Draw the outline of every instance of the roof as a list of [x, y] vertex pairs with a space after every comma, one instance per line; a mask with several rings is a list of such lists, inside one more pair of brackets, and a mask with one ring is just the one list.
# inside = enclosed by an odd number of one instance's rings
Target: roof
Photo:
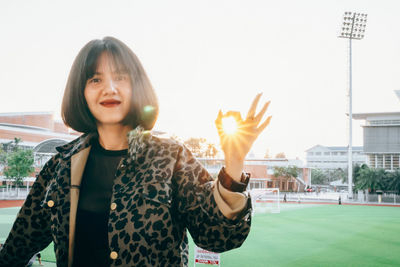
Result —
[[53, 138], [54, 139], [49, 139], [44, 141], [40, 143], [34, 147], [34, 152], [39, 153], [57, 153], [56, 149], [55, 148], [59, 146], [67, 144], [69, 141], [61, 139]]
[[49, 129], [41, 127], [34, 126], [28, 125], [15, 124], [9, 123], [0, 123], [0, 126], [4, 126], [16, 128], [31, 130], [44, 131], [48, 132], [49, 130]]
[[49, 112], [43, 111], [45, 112], [14, 112], [4, 113], [0, 113], [0, 117], [18, 116], [35, 115], [53, 115], [53, 112]]
[[27, 133], [31, 134], [40, 135], [51, 136], [55, 138], [59, 138], [63, 139], [70, 140], [74, 139], [78, 137], [78, 135], [72, 135], [64, 133], [59, 133], [51, 131], [51, 130], [38, 127], [34, 127], [30, 126], [26, 127], [21, 127], [13, 125], [0, 124], [0, 129], [5, 130], [18, 132], [23, 133]]
[[[349, 149], [348, 148], [348, 146], [333, 146], [331, 147], [326, 147], [329, 148], [331, 150], [336, 151], [340, 151]], [[352, 148], [353, 152], [354, 150], [358, 150], [362, 151], [363, 150], [363, 146], [353, 146]]]
[[[348, 150], [348, 146], [330, 146], [316, 145], [306, 150], [306, 152], [313, 150], [318, 147], [319, 147], [332, 151], [346, 151]], [[352, 146], [352, 150], [355, 151], [363, 151], [363, 146]]]
[[361, 120], [364, 119], [364, 120], [368, 118], [369, 117], [384, 117], [382, 116], [389, 117], [396, 117], [400, 118], [400, 112], [376, 112], [374, 113], [353, 113], [352, 115], [353, 119]]

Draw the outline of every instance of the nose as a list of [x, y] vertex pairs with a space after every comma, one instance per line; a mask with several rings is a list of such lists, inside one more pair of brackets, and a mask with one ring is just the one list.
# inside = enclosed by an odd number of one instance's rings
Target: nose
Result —
[[112, 79], [110, 79], [104, 91], [105, 94], [116, 94], [117, 92], [117, 90], [116, 85]]

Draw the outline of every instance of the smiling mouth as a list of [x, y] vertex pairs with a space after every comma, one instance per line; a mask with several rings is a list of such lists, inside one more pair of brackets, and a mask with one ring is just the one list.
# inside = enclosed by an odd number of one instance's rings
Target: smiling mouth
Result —
[[121, 104], [121, 101], [115, 100], [107, 100], [99, 103], [101, 104], [101, 105], [108, 108], [115, 107]]

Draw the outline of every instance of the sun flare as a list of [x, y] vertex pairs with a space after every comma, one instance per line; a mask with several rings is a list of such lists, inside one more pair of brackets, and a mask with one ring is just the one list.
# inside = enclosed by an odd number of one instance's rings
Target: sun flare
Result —
[[231, 135], [235, 134], [237, 132], [238, 126], [236, 120], [232, 117], [227, 117], [222, 119], [222, 123], [223, 129], [226, 134]]

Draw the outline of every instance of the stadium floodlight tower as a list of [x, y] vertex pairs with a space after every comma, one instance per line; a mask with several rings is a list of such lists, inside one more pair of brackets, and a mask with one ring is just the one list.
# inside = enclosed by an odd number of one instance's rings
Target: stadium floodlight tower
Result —
[[352, 118], [352, 39], [360, 40], [364, 37], [367, 19], [367, 14], [351, 12], [345, 12], [343, 16], [343, 22], [340, 31], [339, 38], [345, 38], [349, 39], [349, 90], [348, 94], [349, 98], [349, 135], [348, 158], [348, 187], [349, 199], [353, 198], [352, 182]]

